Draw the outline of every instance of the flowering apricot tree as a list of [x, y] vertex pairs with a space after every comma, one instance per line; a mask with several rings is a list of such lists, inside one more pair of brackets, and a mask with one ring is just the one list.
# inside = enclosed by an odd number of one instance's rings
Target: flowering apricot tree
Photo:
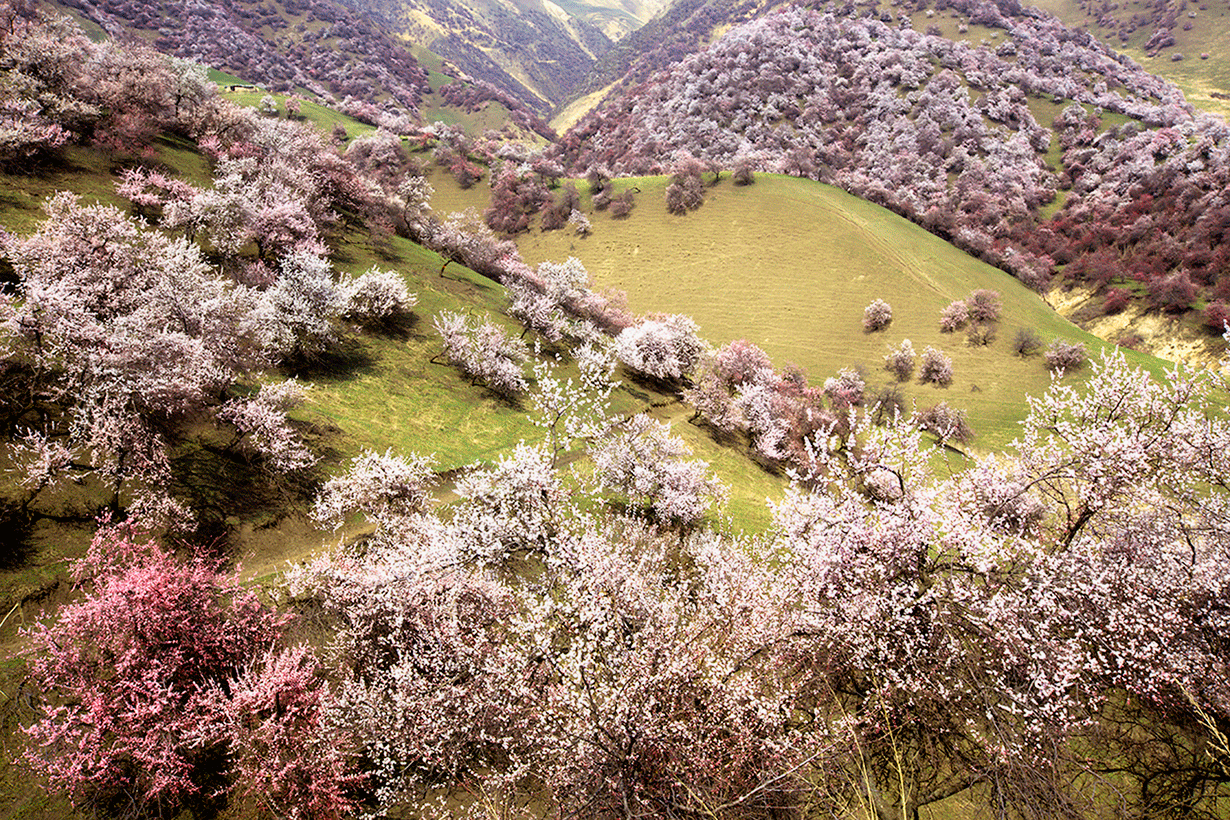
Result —
[[[337, 554], [302, 575], [341, 619], [339, 642], [348, 679], [338, 715], [375, 762], [383, 801], [411, 800], [428, 783], [466, 784], [477, 812], [496, 806], [516, 817], [537, 798], [594, 817], [693, 812], [730, 818], [768, 817], [788, 806], [907, 819], [958, 794], [994, 808], [997, 817], [1078, 817], [1099, 805], [1151, 814], [1186, 804], [1211, 817], [1224, 796], [1225, 737], [1230, 725], [1223, 635], [1230, 624], [1227, 590], [1230, 426], [1211, 408], [1208, 383], [1177, 372], [1161, 383], [1114, 357], [1094, 364], [1086, 387], [1058, 383], [1036, 401], [1012, 453], [979, 460], [969, 471], [940, 476], [918, 417], [872, 423], [873, 413], [851, 407], [843, 436], [821, 431], [809, 439], [811, 469], [774, 507], [768, 535], [751, 543], [699, 529], [680, 535], [622, 516], [600, 518], [569, 502], [542, 449], [525, 448], [462, 482], [463, 506], [451, 521], [422, 515], [388, 531], [365, 552]], [[632, 441], [594, 460], [612, 476], [617, 455], [637, 452]], [[627, 455], [627, 471], [652, 473], [650, 456]]]

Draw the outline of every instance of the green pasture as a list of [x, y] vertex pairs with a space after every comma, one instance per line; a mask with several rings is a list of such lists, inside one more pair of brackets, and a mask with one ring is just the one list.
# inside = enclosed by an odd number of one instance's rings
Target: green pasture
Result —
[[[883, 356], [908, 337], [920, 354], [930, 344], [953, 358], [956, 379], [945, 389], [912, 381], [899, 386], [920, 409], [942, 401], [968, 410], [978, 451], [1002, 450], [1016, 436], [1026, 409], [1025, 397], [1046, 391], [1051, 377], [1040, 355], [1022, 358], [1010, 349], [1018, 329], [1033, 329], [1047, 345], [1055, 338], [1083, 342], [1094, 352], [1105, 344], [1059, 316], [1036, 294], [1005, 273], [980, 262], [906, 220], [830, 186], [793, 178], [762, 175], [753, 186], [735, 187], [727, 178], [708, 190], [704, 207], [683, 217], [669, 214], [664, 206], [665, 177], [617, 180], [617, 188], [639, 188], [636, 207], [629, 218], [619, 221], [602, 212], [590, 212], [595, 231], [586, 239], [564, 231], [545, 233], [536, 230], [517, 238], [527, 263], [575, 256], [584, 262], [597, 286], [625, 290], [633, 313], [685, 313], [699, 322], [703, 337], [716, 346], [742, 337], [764, 348], [778, 366], [800, 365], [816, 385], [846, 366], [862, 370], [872, 394], [893, 381], [883, 367]], [[994, 341], [985, 346], [968, 344], [964, 333], [942, 334], [938, 325], [941, 308], [977, 288], [992, 288], [1003, 296], [1004, 310]], [[463, 193], [438, 176], [436, 208], [443, 211], [479, 206], [485, 185]], [[861, 324], [863, 308], [878, 297], [893, 306], [893, 323], [883, 331], [865, 334]], [[1161, 361], [1130, 353], [1136, 361], [1161, 374]]]
[[[367, 124], [310, 100], [305, 99], [300, 101], [300, 118], [312, 124], [326, 137], [330, 135], [334, 126], [340, 123], [345, 129], [349, 139], [375, 131], [375, 127]], [[270, 93], [259, 89], [219, 90], [221, 96], [237, 104], [257, 109], [261, 100], [266, 96], [271, 96], [278, 102], [279, 116], [286, 116], [286, 95]]]
[[[477, 462], [491, 462], [519, 442], [535, 443], [545, 440], [544, 431], [530, 422], [530, 401], [509, 402], [462, 377], [454, 368], [430, 361], [442, 350], [430, 320], [443, 309], [493, 317], [517, 336], [522, 328], [501, 314], [507, 302], [502, 286], [453, 263], [441, 277], [439, 255], [398, 237], [377, 246], [354, 236], [337, 261], [339, 268], [359, 274], [373, 265], [399, 271], [419, 300], [409, 330], [398, 334], [362, 334], [349, 341], [347, 352], [329, 368], [306, 374], [312, 392], [299, 417], [327, 431], [331, 452], [327, 471], [341, 471], [346, 461], [365, 450], [434, 454], [436, 470], [446, 472]], [[672, 396], [619, 372], [623, 384], [612, 398], [612, 413], [627, 415], [652, 408], [656, 418], [673, 422], [674, 431], [692, 446], [695, 457], [704, 459], [732, 492], [725, 513], [733, 530], [760, 530], [769, 523], [765, 499], [780, 496], [786, 479], [767, 473], [738, 448], [731, 448], [713, 439], [706, 430], [686, 422], [691, 413]], [[558, 355], [565, 376], [572, 370], [566, 351], [549, 349], [543, 355]]]
[[123, 168], [141, 165], [166, 168], [195, 185], [209, 184], [211, 177], [206, 161], [188, 141], [175, 137], [162, 137], [154, 141], [149, 156], [129, 156], [78, 146], [67, 146], [58, 150], [56, 158], [43, 160], [23, 172], [0, 172], [0, 227], [19, 234], [33, 232], [44, 217], [43, 204], [47, 198], [60, 191], [71, 191], [78, 194], [85, 204], [99, 203], [127, 209], [129, 204], [115, 193], [115, 185]]

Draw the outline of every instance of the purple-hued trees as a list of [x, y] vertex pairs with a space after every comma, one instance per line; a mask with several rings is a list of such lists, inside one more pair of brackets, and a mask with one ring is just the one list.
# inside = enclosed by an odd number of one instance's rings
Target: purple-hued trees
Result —
[[472, 384], [482, 383], [494, 392], [506, 397], [512, 397], [524, 391], [527, 385], [522, 368], [528, 357], [528, 352], [523, 342], [507, 333], [502, 327], [490, 320], [475, 318], [472, 322], [462, 314], [445, 311], [433, 318], [433, 325], [443, 341], [443, 355], [448, 363], [459, 367], [471, 380]]
[[1083, 366], [1087, 357], [1087, 352], [1084, 344], [1067, 342], [1057, 338], [1047, 348], [1043, 354], [1048, 367], [1053, 371], [1068, 372], [1075, 370]]
[[938, 386], [945, 387], [951, 383], [953, 378], [953, 365], [950, 357], [932, 346], [928, 346], [923, 352], [919, 365], [919, 378], [921, 382], [934, 384]]
[[899, 381], [907, 381], [913, 374], [917, 355], [910, 339], [905, 339], [898, 348], [890, 351], [885, 357], [885, 368], [891, 372]]
[[594, 462], [597, 481], [601, 488], [624, 495], [632, 503], [650, 511], [657, 520], [670, 524], [686, 526], [696, 523], [714, 500], [720, 500], [725, 492], [721, 484], [707, 474], [707, 462], [683, 460], [691, 452], [683, 440], [670, 434], [669, 427], [639, 413], [593, 447], [590, 454]]
[[[734, 817], [764, 817], [801, 805], [903, 818], [960, 794], [1001, 807], [1003, 815], [1078, 816], [1097, 804], [1150, 812], [1189, 801], [1214, 806], [1227, 755], [1220, 741], [1230, 720], [1223, 677], [1226, 572], [1226, 423], [1208, 412], [1210, 383], [1178, 373], [1162, 384], [1113, 357], [1094, 364], [1087, 386], [1056, 384], [1034, 403], [1015, 448], [955, 474], [937, 475], [924, 426], [946, 441], [961, 433], [960, 416], [945, 408], [873, 424], [871, 414], [852, 409], [841, 436], [822, 428], [807, 437], [811, 468], [773, 508], [773, 527], [750, 542], [696, 529], [668, 532], [625, 517], [600, 518], [587, 501], [565, 492], [546, 449], [524, 446], [459, 481], [460, 504], [448, 518], [419, 512], [382, 524], [365, 550], [344, 550], [295, 575], [296, 589], [314, 591], [337, 619], [342, 682], [333, 722], [363, 750], [381, 804], [417, 803], [425, 785], [463, 788], [510, 812], [536, 798], [572, 810], [618, 816], [629, 807], [649, 815], [689, 807]], [[636, 503], [669, 499], [660, 465], [662, 426], [640, 416], [641, 421], [593, 450], [598, 479]], [[1115, 789], [1100, 790], [1113, 769]]]
[[865, 332], [875, 332], [888, 326], [892, 320], [892, 310], [890, 305], [882, 299], [876, 299], [865, 308], [862, 323]]

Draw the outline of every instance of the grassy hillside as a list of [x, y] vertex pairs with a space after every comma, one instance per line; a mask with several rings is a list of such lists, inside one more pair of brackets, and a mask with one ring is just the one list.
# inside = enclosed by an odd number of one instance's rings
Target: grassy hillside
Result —
[[[626, 289], [633, 312], [683, 312], [695, 318], [707, 340], [716, 345], [743, 337], [763, 347], [780, 367], [790, 362], [803, 367], [815, 384], [845, 367], [861, 368], [872, 390], [890, 383], [882, 356], [908, 337], [919, 352], [931, 344], [952, 356], [956, 376], [950, 388], [904, 384], [904, 392], [922, 408], [943, 400], [968, 410], [979, 450], [999, 450], [1013, 439], [1026, 410], [1025, 396], [1044, 392], [1051, 378], [1040, 356], [1021, 358], [1010, 349], [1018, 329], [1034, 329], [1046, 344], [1055, 338], [1084, 342], [1094, 351], [1105, 344], [1059, 316], [1036, 294], [1005, 273], [980, 262], [906, 220], [829, 186], [789, 177], [761, 176], [753, 186], [739, 188], [726, 179], [710, 190], [703, 208], [685, 216], [671, 216], [664, 207], [665, 178], [618, 180], [617, 188], [639, 187], [636, 208], [627, 220], [614, 220], [606, 213], [591, 213], [595, 232], [585, 240], [563, 231], [522, 235], [517, 242], [529, 263], [573, 255], [582, 260], [598, 285]], [[996, 338], [989, 346], [969, 346], [964, 333], [941, 334], [938, 323], [942, 307], [980, 287], [1001, 292], [1005, 307]], [[877, 297], [893, 306], [893, 323], [885, 330], [869, 335], [861, 330], [862, 309]], [[440, 179], [436, 208], [448, 211], [478, 204], [483, 191], [459, 192]], [[1160, 374], [1161, 361], [1129, 352], [1133, 359]]]
[[[1225, 117], [1230, 117], [1230, 7], [1225, 3], [1182, 4], [1182, 12], [1171, 30], [1175, 44], [1150, 57], [1144, 47], [1156, 26], [1146, 23], [1130, 33], [1126, 42], [1115, 36], [1118, 29], [1138, 14], [1147, 19], [1154, 11], [1144, 0], [1131, 0], [1105, 8], [1104, 4], [1084, 3], [1079, 0], [1037, 0], [1034, 4], [1054, 14], [1071, 27], [1087, 28], [1100, 39], [1139, 62], [1149, 71], [1165, 78], [1178, 85], [1188, 99], [1199, 107]], [[1180, 60], [1172, 59], [1175, 54], [1182, 56]]]

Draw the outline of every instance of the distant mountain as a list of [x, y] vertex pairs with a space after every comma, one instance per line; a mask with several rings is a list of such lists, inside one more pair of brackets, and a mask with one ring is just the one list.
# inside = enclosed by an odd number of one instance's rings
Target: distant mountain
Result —
[[488, 90], [483, 95], [541, 118], [575, 95], [618, 39], [643, 26], [671, 0], [494, 0], [50, 0], [101, 26], [111, 37], [130, 37], [153, 44], [158, 50], [214, 67], [276, 91], [301, 90], [336, 104], [350, 98], [417, 117], [421, 96], [429, 91], [428, 75], [412, 54], [417, 48], [445, 59], [446, 73]]
[[660, 12], [671, 5], [671, 0], [575, 0], [563, 3], [575, 16], [583, 18], [600, 29], [612, 40], [618, 41], [631, 32], [639, 29]]
[[[476, 80], [486, 81], [512, 95], [540, 113], [546, 113], [571, 95], [588, 75], [596, 60], [610, 50], [613, 41], [597, 23], [619, 21], [631, 28], [636, 19], [631, 13], [619, 14], [615, 10], [584, 4], [569, 4], [569, 10], [548, 0], [344, 0], [357, 9], [378, 14], [405, 40], [433, 51]], [[644, 5], [640, 0], [634, 0], [632, 6]]]

